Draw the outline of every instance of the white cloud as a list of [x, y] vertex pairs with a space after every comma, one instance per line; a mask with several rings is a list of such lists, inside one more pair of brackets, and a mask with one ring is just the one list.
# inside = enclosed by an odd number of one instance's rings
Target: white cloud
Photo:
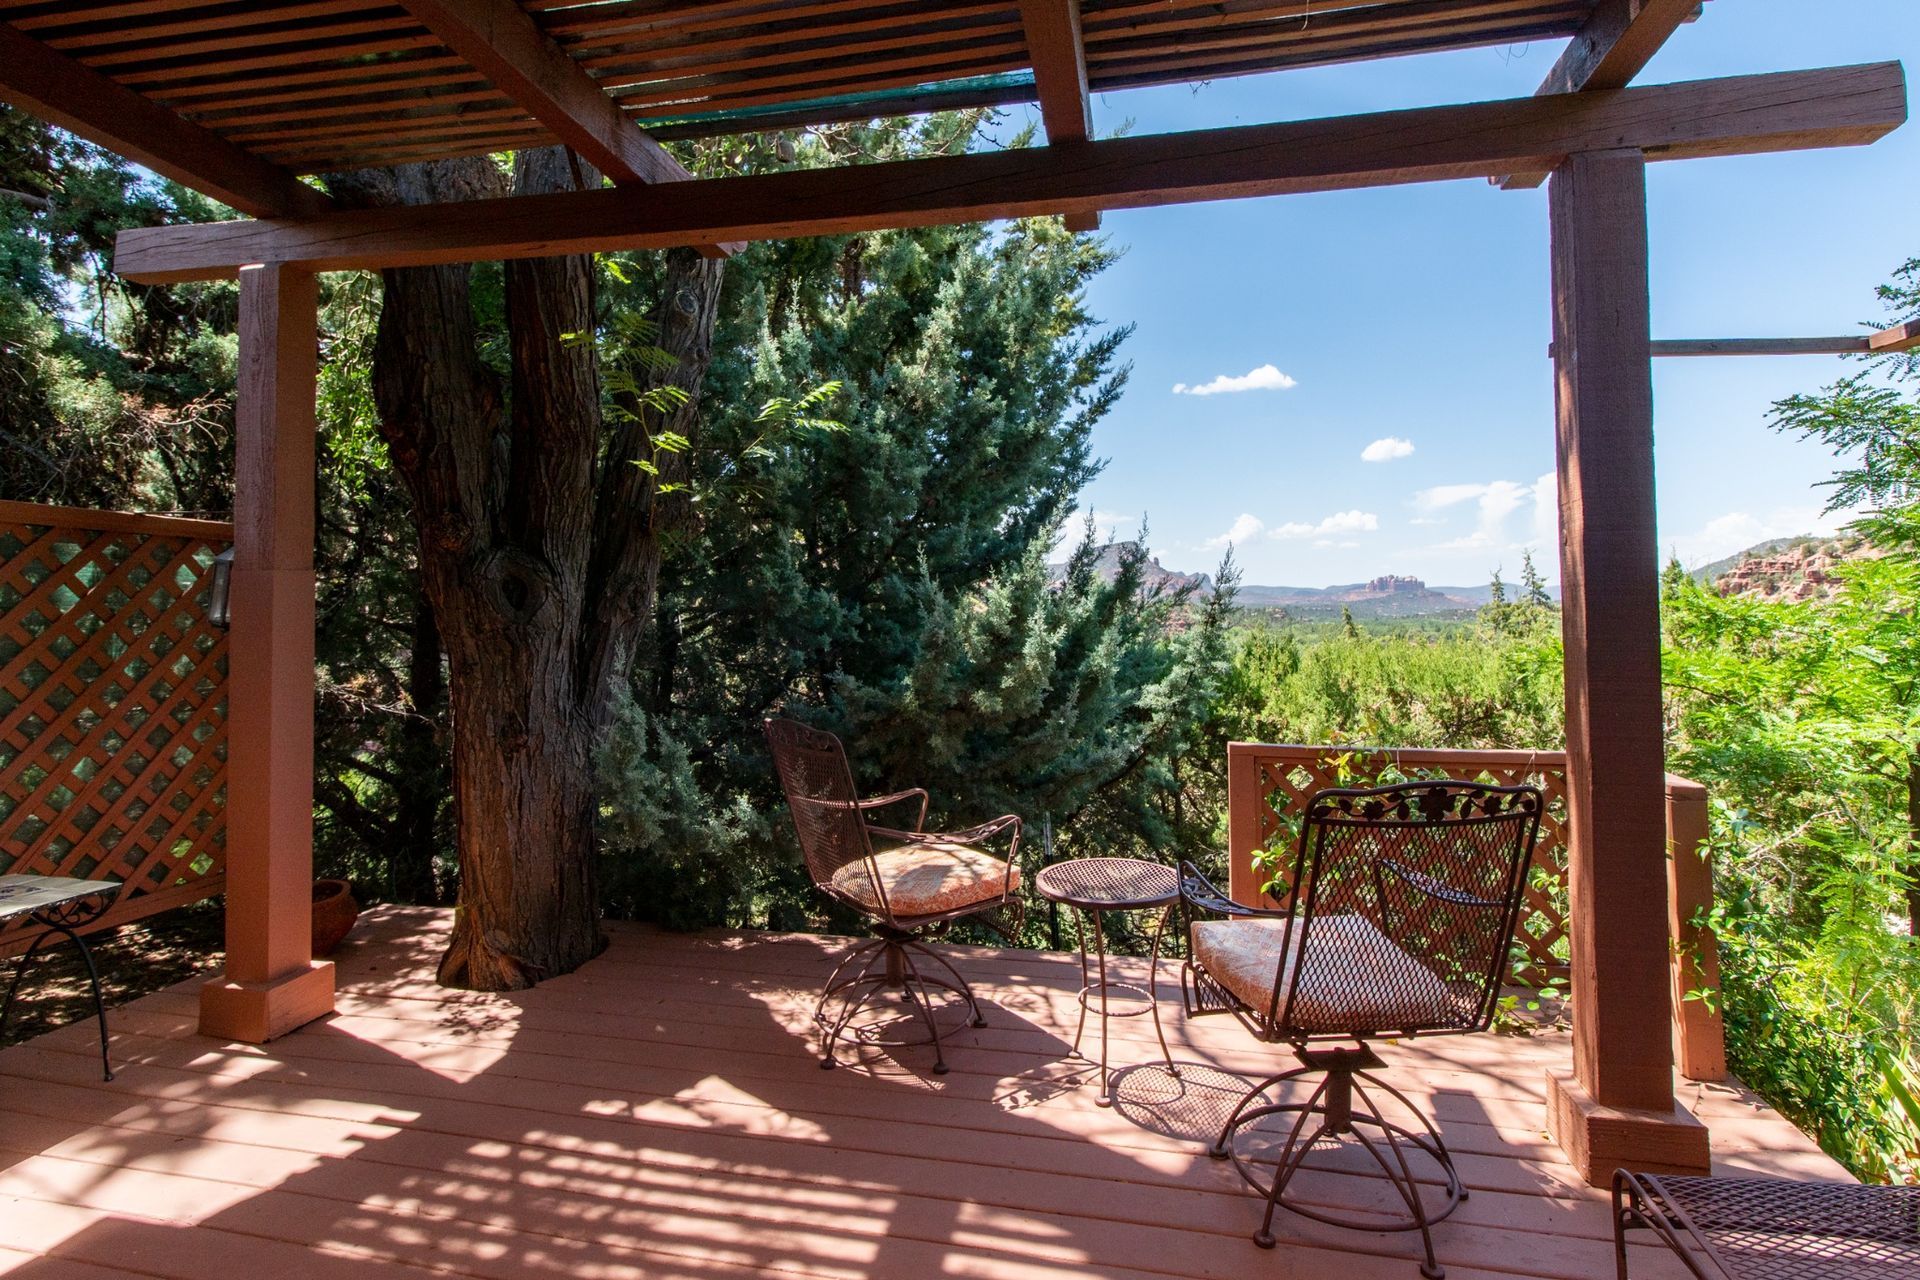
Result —
[[1549, 471], [1536, 480], [1533, 491], [1533, 541], [1536, 552], [1550, 559], [1559, 556], [1559, 494], [1557, 473]]
[[1414, 506], [1423, 511], [1439, 510], [1476, 499], [1486, 492], [1488, 486], [1480, 483], [1468, 483], [1436, 486], [1417, 492], [1414, 496]]
[[1173, 393], [1200, 396], [1261, 390], [1287, 390], [1297, 385], [1296, 380], [1271, 364], [1263, 364], [1244, 375], [1236, 376], [1222, 374], [1203, 384], [1175, 383], [1172, 389]]
[[[1475, 528], [1469, 533], [1431, 546], [1433, 551], [1538, 551], [1557, 545], [1557, 481], [1552, 472], [1527, 485], [1508, 480], [1435, 486], [1415, 493], [1412, 506], [1425, 515], [1415, 517], [1415, 524], [1439, 524], [1445, 521], [1433, 514], [1470, 503], [1475, 507]], [[1529, 506], [1533, 509], [1529, 531], [1518, 536], [1507, 527], [1515, 513]]]
[[1360, 455], [1362, 461], [1369, 463], [1381, 463], [1407, 457], [1415, 452], [1415, 447], [1411, 441], [1403, 438], [1389, 436], [1373, 441], [1363, 449]]
[[[1106, 544], [1134, 536], [1143, 522], [1142, 516], [1107, 511], [1095, 508], [1091, 512], [1096, 544]], [[1061, 557], [1079, 542], [1085, 531], [1085, 525], [1089, 512], [1081, 510], [1064, 522], [1055, 542], [1053, 553], [1056, 558]]]
[[1380, 523], [1376, 514], [1355, 509], [1330, 515], [1317, 523], [1287, 522], [1270, 530], [1268, 536], [1275, 539], [1314, 538], [1330, 538], [1334, 536], [1377, 531]]
[[1265, 531], [1264, 521], [1249, 513], [1241, 513], [1226, 532], [1213, 538], [1208, 539], [1204, 545], [1210, 548], [1217, 548], [1248, 542]]

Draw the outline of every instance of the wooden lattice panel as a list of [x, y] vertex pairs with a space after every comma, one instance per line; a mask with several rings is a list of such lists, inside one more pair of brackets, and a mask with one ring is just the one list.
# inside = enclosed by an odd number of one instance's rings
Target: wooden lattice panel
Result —
[[1404, 779], [1449, 777], [1503, 785], [1533, 784], [1544, 792], [1547, 802], [1516, 938], [1523, 954], [1516, 958], [1515, 979], [1534, 985], [1567, 974], [1567, 826], [1565, 758], [1560, 752], [1385, 750], [1235, 743], [1230, 746], [1230, 868], [1236, 896], [1251, 902], [1278, 876], [1290, 871], [1298, 818], [1312, 794], [1324, 788], [1373, 786]]
[[[225, 871], [226, 633], [205, 621], [212, 559], [232, 541], [231, 525], [0, 502], [0, 871], [121, 880], [125, 886], [101, 928], [222, 892]], [[0, 951], [18, 949], [32, 933], [24, 928], [0, 935]]]

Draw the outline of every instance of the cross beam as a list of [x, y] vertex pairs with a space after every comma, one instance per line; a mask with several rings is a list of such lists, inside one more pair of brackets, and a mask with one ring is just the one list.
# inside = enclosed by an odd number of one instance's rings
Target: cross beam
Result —
[[[404, 6], [456, 54], [598, 170], [617, 184], [676, 182], [691, 178], [690, 172], [659, 143], [626, 118], [618, 106], [578, 64], [542, 32], [515, 0], [403, 0]], [[706, 256], [724, 256], [739, 246], [701, 245]]]
[[313, 270], [350, 270], [851, 233], [894, 228], [1489, 176], [1557, 165], [1567, 154], [1634, 148], [1657, 160], [1872, 143], [1905, 121], [1905, 77], [1898, 62], [1847, 67], [1173, 134], [1096, 140], [1071, 148], [1039, 148], [425, 207], [348, 211], [323, 217], [130, 229], [120, 234], [114, 269], [131, 280], [154, 283], [230, 276], [245, 264], [279, 262]]
[[[1021, 0], [1020, 9], [1042, 115], [1049, 146], [1070, 145], [1089, 141], [1092, 132], [1089, 88], [1079, 0]], [[1069, 231], [1090, 231], [1099, 228], [1098, 213], [1068, 214], [1065, 221]]]
[[299, 181], [291, 172], [251, 153], [4, 23], [0, 23], [0, 99], [49, 123], [69, 131], [254, 217], [315, 215], [335, 208], [334, 202], [322, 192]]
[[[1544, 79], [1536, 93], [1544, 95], [1625, 88], [1680, 26], [1698, 16], [1703, 0], [1602, 0]], [[1547, 178], [1545, 170], [1509, 175], [1498, 184], [1507, 190], [1539, 187]]]

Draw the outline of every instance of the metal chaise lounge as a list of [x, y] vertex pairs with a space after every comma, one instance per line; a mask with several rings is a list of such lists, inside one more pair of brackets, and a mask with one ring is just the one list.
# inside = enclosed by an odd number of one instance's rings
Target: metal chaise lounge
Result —
[[1698, 1280], [1883, 1280], [1920, 1275], [1920, 1187], [1691, 1176], [1665, 1176], [1620, 1169], [1613, 1176], [1613, 1206], [1618, 1280], [1629, 1280], [1627, 1245], [1630, 1231], [1644, 1231], [1669, 1248]]
[[[922, 1022], [935, 1053], [934, 1074], [947, 1073], [934, 990], [956, 994], [967, 1006], [970, 1026], [984, 1026], [985, 1020], [968, 983], [948, 960], [925, 944], [926, 937], [943, 935], [957, 921], [975, 918], [1009, 940], [1017, 938], [1023, 914], [1017, 853], [1023, 824], [1011, 814], [962, 831], [940, 833], [924, 831], [930, 796], [919, 787], [867, 800], [859, 799], [842, 742], [834, 735], [785, 718], [766, 721], [765, 730], [811, 878], [820, 892], [865, 916], [878, 936], [853, 948], [832, 971], [816, 1007], [823, 1070], [836, 1065], [835, 1045], [848, 1036], [876, 1044], [879, 1024], [860, 1024], [857, 1017], [887, 991], [899, 993]], [[911, 829], [881, 827], [868, 822], [870, 812], [918, 800], [918, 812]], [[1004, 837], [1009, 842], [1003, 859], [981, 846]]]
[[[1211, 1150], [1268, 1201], [1255, 1243], [1272, 1248], [1274, 1211], [1280, 1207], [1324, 1223], [1370, 1231], [1419, 1231], [1424, 1246], [1423, 1275], [1440, 1278], [1430, 1229], [1468, 1197], [1441, 1134], [1410, 1099], [1374, 1073], [1383, 1063], [1372, 1047], [1373, 1040], [1485, 1031], [1494, 1013], [1543, 807], [1538, 789], [1435, 781], [1359, 790], [1323, 789], [1308, 801], [1289, 879], [1272, 890], [1280, 909], [1257, 909], [1232, 902], [1189, 864], [1182, 864], [1183, 897], [1190, 912], [1221, 917], [1195, 920], [1181, 987], [1189, 1017], [1232, 1012], [1263, 1041], [1290, 1044], [1301, 1064], [1253, 1085], [1233, 1111]], [[1384, 1174], [1404, 1212], [1361, 1219], [1330, 1210], [1295, 1193], [1294, 1181], [1313, 1150], [1331, 1141], [1359, 1147]], [[1247, 1132], [1269, 1120], [1277, 1121], [1278, 1149], [1253, 1154]], [[1302, 1102], [1274, 1092], [1295, 1080], [1318, 1080]], [[1417, 1166], [1441, 1187], [1439, 1204], [1428, 1206]], [[1390, 1116], [1379, 1105], [1390, 1097], [1406, 1114]]]

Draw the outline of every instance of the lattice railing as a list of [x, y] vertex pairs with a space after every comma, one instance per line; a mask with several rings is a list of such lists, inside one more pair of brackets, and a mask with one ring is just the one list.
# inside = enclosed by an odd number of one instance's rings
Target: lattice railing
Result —
[[[121, 880], [125, 886], [101, 928], [222, 892], [225, 870], [226, 634], [206, 622], [206, 592], [212, 560], [233, 538], [228, 524], [0, 502], [0, 871]], [[0, 933], [0, 952], [19, 948], [32, 932]]]
[[1297, 817], [1314, 791], [1330, 787], [1361, 787], [1423, 777], [1452, 777], [1509, 785], [1530, 783], [1543, 789], [1547, 802], [1516, 938], [1526, 955], [1515, 976], [1533, 982], [1567, 973], [1566, 818], [1564, 754], [1557, 752], [1393, 750], [1234, 743], [1229, 746], [1229, 846], [1232, 893], [1237, 900], [1256, 903], [1277, 875], [1290, 871]]
[[1276, 877], [1290, 869], [1297, 819], [1310, 795], [1322, 788], [1372, 786], [1405, 778], [1452, 777], [1509, 785], [1530, 783], [1543, 789], [1547, 802], [1516, 938], [1526, 957], [1516, 965], [1516, 977], [1532, 983], [1567, 973], [1567, 849], [1564, 753], [1556, 752], [1441, 750], [1379, 750], [1317, 746], [1234, 743], [1229, 746], [1229, 854], [1233, 896], [1242, 902], [1259, 902]]

